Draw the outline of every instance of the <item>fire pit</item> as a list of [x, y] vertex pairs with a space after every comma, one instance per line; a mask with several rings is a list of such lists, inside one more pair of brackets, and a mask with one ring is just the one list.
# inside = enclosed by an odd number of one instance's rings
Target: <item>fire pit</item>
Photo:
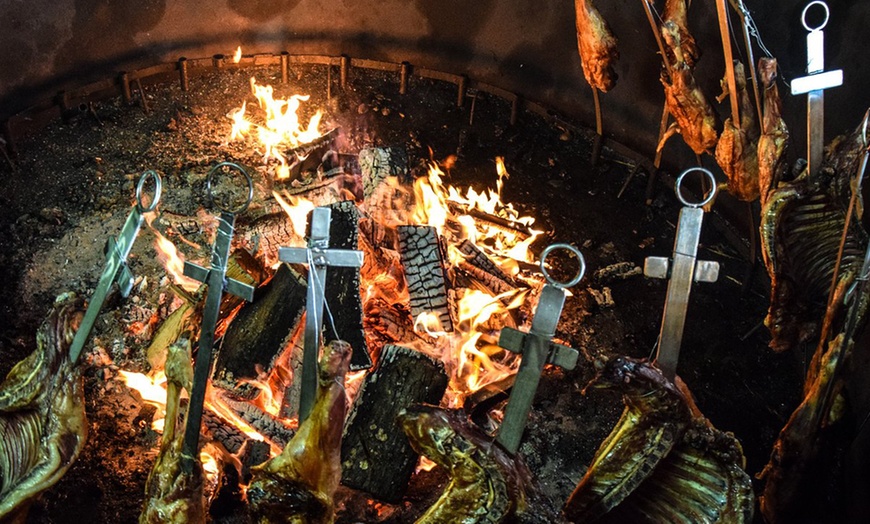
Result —
[[[781, 154], [788, 137], [777, 87], [777, 61], [764, 57], [748, 75], [736, 64], [723, 80], [732, 116], [722, 125], [703, 92], [709, 91], [681, 1], [665, 3], [659, 35], [653, 4], [642, 3], [663, 61], [665, 104], [654, 161], [609, 138], [602, 125], [601, 95], [614, 87], [619, 46], [591, 2], [575, 2], [582, 73], [589, 85], [597, 130], [584, 130], [513, 91], [487, 83], [500, 75], [477, 63], [477, 79], [396, 61], [337, 56], [235, 51], [148, 66], [66, 91], [4, 121], [0, 167], [12, 191], [3, 196], [0, 258], [9, 276], [1, 287], [3, 373], [28, 354], [0, 388], [0, 427], [9, 438], [0, 451], [0, 516], [21, 501], [30, 522], [100, 521], [284, 521], [291, 514], [319, 522], [452, 522], [485, 514], [491, 521], [554, 522], [679, 520], [685, 518], [785, 521], [805, 512], [795, 500], [802, 488], [830, 494], [814, 519], [853, 517], [862, 511], [840, 479], [855, 467], [817, 468], [830, 456], [858, 455], [864, 385], [849, 363], [868, 303], [856, 267], [867, 245], [860, 198], [847, 179], [866, 161], [860, 127], [821, 154], [821, 140], [810, 139], [807, 171]], [[695, 163], [720, 171], [729, 197], [693, 205], [663, 166]], [[647, 99], [626, 106], [618, 93], [607, 123], [659, 122]], [[716, 5], [726, 65], [731, 63], [728, 7]], [[812, 71], [801, 83], [833, 88], [837, 72]], [[19, 489], [30, 468], [45, 494], [34, 499]], [[231, 1], [230, 9], [246, 18], [274, 8]], [[761, 199], [761, 254], [771, 280], [758, 268], [757, 199]], [[749, 50], [752, 19], [735, 1]], [[677, 131], [696, 156], [664, 143]], [[649, 150], [651, 137], [622, 133], [627, 142]], [[690, 189], [711, 199], [716, 191], [705, 181]], [[91, 298], [88, 312], [80, 322], [81, 298]], [[857, 403], [854, 411], [840, 409], [846, 396]], [[558, 92], [543, 97], [567, 108]], [[626, 22], [605, 8], [605, 19]]]

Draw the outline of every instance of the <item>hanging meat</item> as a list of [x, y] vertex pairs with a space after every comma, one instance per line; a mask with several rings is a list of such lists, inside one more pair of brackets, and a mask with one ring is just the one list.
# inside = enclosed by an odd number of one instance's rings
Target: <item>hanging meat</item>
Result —
[[693, 74], [693, 68], [689, 65], [682, 34], [688, 30], [673, 20], [666, 20], [662, 26], [661, 30], [667, 54], [664, 58], [664, 68], [660, 77], [665, 91], [665, 104], [675, 123], [664, 136], [657, 149], [661, 149], [668, 138], [675, 132], [679, 132], [686, 143], [697, 155], [712, 151], [717, 142], [717, 117], [705, 96], [696, 83]]
[[0, 522], [23, 522], [31, 502], [45, 490], [52, 486], [62, 477], [78, 456], [86, 439], [87, 425], [80, 372], [69, 359], [69, 349], [82, 317], [81, 302], [72, 295], [61, 295], [56, 301], [51, 312], [39, 328], [36, 338], [37, 347], [29, 356], [14, 366], [0, 386]]
[[[819, 170], [815, 174], [806, 170], [793, 181], [781, 184], [771, 193], [762, 211], [761, 237], [764, 260], [771, 279], [771, 299], [765, 323], [771, 334], [770, 348], [783, 351], [816, 338], [832, 284], [834, 269], [845, 224], [852, 183], [864, 148], [861, 125], [851, 135], [837, 137], [826, 149], [826, 154]], [[853, 280], [868, 238], [859, 218], [851, 220], [844, 247], [837, 285], [842, 290]], [[856, 209], [862, 208], [859, 195]]]
[[416, 405], [405, 410], [399, 416], [400, 422], [414, 449], [448, 471], [451, 480], [439, 499], [417, 520], [415, 524], [494, 524], [502, 522], [513, 522], [529, 524], [551, 524], [561, 522], [535, 484], [532, 475], [520, 456], [512, 456], [491, 438], [471, 424], [462, 411], [452, 411], [426, 405]]
[[677, 378], [676, 384], [666, 379], [657, 368], [643, 360], [617, 356], [607, 361], [589, 387], [613, 389], [621, 392], [626, 406], [620, 419], [597, 451], [590, 466], [565, 505], [564, 514], [571, 522], [640, 523], [682, 522], [705, 523], [739, 523], [752, 521], [754, 502], [751, 480], [744, 470], [745, 461], [739, 442], [730, 434], [715, 429], [701, 414], [684, 384]]
[[725, 122], [715, 150], [715, 159], [727, 177], [727, 187], [729, 192], [738, 199], [749, 202], [756, 200], [759, 196], [759, 173], [756, 123], [753, 117], [754, 113], [748, 91], [744, 66], [738, 61], [734, 62], [734, 72], [740, 105], [739, 128], [734, 123], [734, 116], [729, 117]]
[[780, 98], [776, 82], [777, 76], [777, 61], [773, 58], [759, 58], [758, 73], [763, 91], [763, 119], [761, 125], [761, 135], [758, 141], [757, 149], [759, 190], [762, 207], [766, 204], [771, 191], [775, 189], [787, 169], [785, 153], [788, 144], [789, 134], [788, 129], [782, 117], [782, 102]]
[[178, 431], [179, 413], [182, 389], [191, 390], [193, 372], [189, 339], [183, 338], [168, 348], [165, 365], [165, 373], [167, 380], [166, 415], [160, 450], [152, 470], [146, 483], [145, 503], [139, 520], [140, 524], [160, 524], [205, 523], [202, 464], [198, 459], [193, 461], [193, 470], [188, 473], [182, 468], [181, 457], [184, 430]]
[[280, 455], [252, 469], [253, 479], [248, 488], [247, 496], [257, 523], [284, 523], [311, 524], [332, 523], [334, 519], [333, 498], [341, 477], [340, 451], [342, 434], [347, 407], [344, 379], [350, 365], [351, 347], [346, 341], [334, 340], [325, 348], [319, 364], [318, 385], [315, 401], [309, 416], [300, 426], [297, 433], [287, 444]]
[[618, 77], [614, 69], [614, 64], [619, 57], [617, 46], [618, 42], [606, 22], [590, 0], [575, 0], [576, 22], [578, 45], [584, 77], [593, 88], [606, 92], [614, 86]]
[[[666, 0], [662, 18], [664, 22], [670, 21], [675, 24], [679, 33], [679, 46], [682, 58], [690, 69], [693, 69], [697, 61], [700, 57], [700, 51], [696, 43], [694, 38], [688, 30], [687, 4], [685, 0]], [[676, 60], [673, 54], [673, 50], [666, 49], [666, 51], [671, 53], [668, 58], [672, 63]], [[651, 3], [653, 0], [643, 0]]]

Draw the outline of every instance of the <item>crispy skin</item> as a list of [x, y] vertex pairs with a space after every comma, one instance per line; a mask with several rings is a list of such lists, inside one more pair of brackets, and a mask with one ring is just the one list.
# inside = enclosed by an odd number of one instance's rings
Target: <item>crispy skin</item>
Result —
[[341, 477], [340, 453], [342, 432], [347, 409], [344, 379], [349, 368], [351, 348], [347, 342], [337, 340], [330, 343], [324, 351], [319, 367], [318, 388], [314, 405], [308, 418], [301, 424], [297, 433], [287, 444], [280, 455], [252, 469], [254, 477], [246, 493], [257, 523], [286, 523], [311, 524], [332, 523], [334, 519], [333, 498]]
[[[676, 24], [680, 37], [680, 50], [682, 54], [682, 58], [689, 68], [693, 68], [700, 57], [700, 51], [696, 43], [694, 38], [688, 30], [687, 7], [685, 0], [666, 0], [662, 18], [664, 22], [671, 21]], [[670, 52], [669, 60], [673, 63], [676, 59], [673, 55], [673, 51], [666, 49], [666, 52]]]
[[79, 455], [86, 439], [87, 427], [81, 378], [77, 369], [69, 359], [69, 348], [82, 317], [81, 302], [71, 295], [63, 295], [57, 299], [51, 312], [37, 332], [37, 347], [33, 353], [14, 367], [0, 386], [0, 490], [0, 522], [24, 521], [31, 502], [60, 479]]
[[167, 385], [166, 416], [160, 451], [146, 483], [145, 502], [139, 520], [140, 524], [162, 524], [205, 523], [205, 506], [203, 492], [203, 475], [202, 466], [198, 459], [194, 463], [194, 471], [189, 474], [183, 471], [181, 464], [181, 451], [183, 443], [183, 431], [177, 431], [182, 388], [190, 391], [193, 374], [190, 343], [188, 339], [183, 339], [168, 348], [165, 366]]
[[757, 150], [759, 191], [762, 207], [766, 204], [771, 191], [775, 189], [787, 167], [784, 154], [788, 145], [789, 131], [781, 115], [782, 104], [776, 83], [777, 73], [777, 61], [772, 58], [760, 58], [758, 66], [758, 73], [760, 82], [764, 91], [763, 98], [763, 120], [761, 125], [762, 131], [758, 141]]
[[[682, 30], [673, 20], [667, 20], [661, 29], [665, 44], [673, 58], [665, 57], [665, 67], [660, 78], [665, 90], [665, 104], [675, 121], [680, 134], [689, 147], [697, 154], [711, 151], [716, 146], [718, 134], [716, 129], [717, 121], [716, 115], [703, 93], [697, 85], [692, 73], [692, 69], [685, 60], [680, 34]], [[660, 150], [669, 135], [666, 135], [659, 146]]]
[[727, 186], [730, 193], [740, 200], [749, 202], [759, 198], [759, 179], [757, 149], [755, 137], [755, 123], [752, 106], [746, 86], [746, 78], [743, 64], [736, 60], [734, 66], [736, 85], [740, 102], [740, 128], [736, 127], [731, 116], [725, 121], [723, 131], [716, 146], [715, 155], [717, 162], [727, 177]]
[[438, 500], [417, 520], [417, 524], [492, 524], [502, 522], [514, 522], [532, 524], [548, 524], [561, 522], [536, 486], [530, 472], [520, 456], [511, 456], [499, 445], [469, 422], [463, 411], [452, 411], [426, 405], [417, 405], [404, 410], [399, 416], [400, 422], [414, 449], [449, 471], [451, 480]]
[[590, 0], [575, 0], [576, 23], [578, 46], [583, 72], [588, 83], [594, 88], [606, 93], [614, 86], [618, 77], [613, 67], [619, 56], [617, 46], [618, 42], [606, 22]]
[[714, 429], [696, 407], [688, 390], [682, 382], [671, 383], [652, 365], [644, 361], [616, 356], [607, 362], [589, 387], [611, 388], [622, 392], [626, 408], [613, 430], [599, 448], [586, 473], [565, 505], [564, 513], [571, 522], [695, 522], [702, 523], [725, 522], [751, 522], [754, 500], [750, 479], [743, 469], [744, 459], [739, 443], [732, 435]]

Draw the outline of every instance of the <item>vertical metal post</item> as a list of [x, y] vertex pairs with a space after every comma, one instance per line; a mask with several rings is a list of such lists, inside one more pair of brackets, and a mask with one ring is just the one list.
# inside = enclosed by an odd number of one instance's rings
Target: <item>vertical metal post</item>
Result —
[[189, 91], [189, 82], [188, 63], [186, 57], [181, 57], [178, 61], [178, 67], [180, 79], [181, 90], [185, 92]]
[[410, 63], [406, 61], [401, 63], [400, 76], [400, 89], [399, 91], [401, 95], [405, 95], [407, 92], [408, 83], [408, 79], [410, 71]]

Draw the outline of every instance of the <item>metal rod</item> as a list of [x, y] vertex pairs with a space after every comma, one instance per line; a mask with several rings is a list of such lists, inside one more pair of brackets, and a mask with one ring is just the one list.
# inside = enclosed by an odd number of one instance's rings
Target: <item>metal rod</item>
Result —
[[401, 95], [405, 95], [407, 92], [408, 82], [408, 78], [410, 71], [410, 63], [406, 61], [401, 63], [400, 74], [400, 89], [399, 91]]
[[289, 52], [283, 50], [280, 55], [280, 63], [282, 83], [285, 84], [289, 83]]
[[742, 31], [746, 49], [748, 65], [756, 106], [759, 128], [762, 124], [763, 118], [762, 99], [761, 99], [756, 65], [753, 52], [747, 19], [747, 12], [742, 0], [730, 0], [732, 7], [736, 10], [741, 21]]
[[140, 80], [136, 79], [135, 81], [138, 93], [139, 93], [142, 104], [143, 109], [145, 113], [149, 113], [150, 109]]
[[457, 107], [463, 107], [466, 95], [468, 79], [465, 75], [460, 77], [458, 84], [458, 88], [457, 101], [456, 103]]
[[600, 157], [603, 134], [603, 123], [601, 106], [600, 101], [599, 90], [593, 86], [592, 90], [596, 122], [596, 136], [594, 140], [591, 158], [591, 162], [592, 166], [596, 166]]
[[649, 23], [654, 35], [658, 48], [663, 60], [666, 60], [666, 54], [664, 44], [658, 26], [655, 21], [650, 3], [653, 0], [641, 0]]
[[119, 78], [120, 80], [122, 95], [125, 104], [130, 104], [132, 100], [132, 94], [129, 77], [129, 74], [126, 72], [121, 73]]
[[725, 60], [725, 68], [729, 93], [729, 97], [731, 108], [731, 114], [732, 122], [736, 129], [740, 127], [739, 102], [734, 67], [733, 53], [731, 46], [727, 5], [727, 0], [716, 0], [717, 13], [719, 22], [719, 26]]
[[215, 54], [212, 58], [212, 62], [214, 67], [219, 69], [223, 68], [223, 67], [225, 63], [225, 55], [221, 54]]
[[350, 58], [346, 55], [341, 55], [340, 60], [340, 86], [343, 90], [347, 89], [348, 76], [349, 72], [350, 62]]
[[330, 64], [327, 68], [327, 99], [331, 99], [332, 97], [332, 72], [333, 68]]
[[511, 105], [510, 120], [509, 122], [511, 126], [515, 126], [517, 124], [518, 118], [519, 109], [521, 101], [521, 98], [517, 95], [513, 100]]
[[180, 80], [181, 90], [185, 92], [189, 91], [189, 82], [188, 63], [186, 57], [181, 57], [178, 61], [178, 67]]

